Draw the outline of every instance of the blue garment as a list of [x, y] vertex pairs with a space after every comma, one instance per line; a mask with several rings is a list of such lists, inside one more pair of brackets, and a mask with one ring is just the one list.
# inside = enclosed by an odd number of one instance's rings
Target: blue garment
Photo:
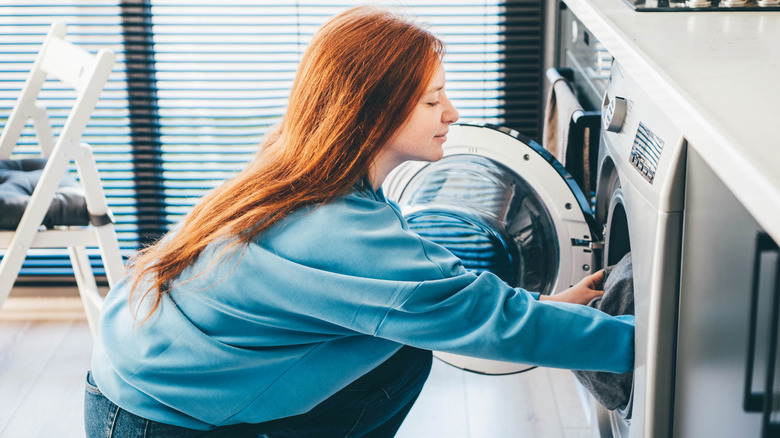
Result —
[[[303, 413], [387, 360], [404, 345], [493, 359], [572, 369], [626, 372], [633, 364], [633, 317], [613, 317], [587, 306], [536, 300], [538, 295], [509, 286], [491, 273], [468, 273], [453, 254], [409, 231], [398, 207], [386, 200], [381, 190], [359, 189], [321, 206], [301, 209], [263, 233], [245, 248], [223, 253], [227, 242], [210, 244], [195, 263], [183, 271], [155, 313], [142, 326], [134, 321], [128, 301], [129, 285], [125, 278], [108, 293], [102, 312], [99, 338], [93, 355], [92, 372], [98, 387], [107, 398], [133, 414], [163, 423], [203, 430], [222, 425], [262, 422]], [[142, 307], [139, 320], [147, 313]]]
[[389, 359], [367, 374], [361, 377], [304, 414], [261, 423], [229, 425], [215, 428], [207, 431], [190, 429], [157, 422], [137, 416], [121, 408], [103, 396], [89, 372], [86, 379], [84, 405], [86, 438], [154, 437], [159, 438], [247, 438], [270, 437], [274, 438], [371, 437], [394, 437], [420, 393], [431, 370], [432, 356], [430, 351], [404, 346]]

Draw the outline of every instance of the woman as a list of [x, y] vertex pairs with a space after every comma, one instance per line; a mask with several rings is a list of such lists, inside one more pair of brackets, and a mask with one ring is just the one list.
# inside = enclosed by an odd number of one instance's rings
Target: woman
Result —
[[600, 294], [601, 272], [552, 298], [510, 287], [491, 273], [470, 274], [450, 252], [410, 232], [397, 207], [385, 199], [380, 186], [389, 172], [405, 160], [439, 160], [449, 125], [459, 117], [446, 95], [441, 42], [427, 31], [389, 12], [361, 6], [334, 17], [316, 34], [304, 56], [292, 88], [288, 110], [279, 128], [267, 136], [256, 159], [240, 174], [206, 196], [168, 237], [138, 254], [128, 275], [107, 295], [87, 386], [85, 417], [88, 436], [123, 436], [143, 431], [148, 436], [393, 436], [414, 402], [431, 368], [431, 350], [556, 367], [623, 372], [633, 367], [633, 319], [615, 318], [582, 305]]

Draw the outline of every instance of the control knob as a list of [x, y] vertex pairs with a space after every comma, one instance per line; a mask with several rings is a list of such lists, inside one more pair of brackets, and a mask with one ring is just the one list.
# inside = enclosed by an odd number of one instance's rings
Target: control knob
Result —
[[620, 97], [616, 97], [609, 99], [605, 93], [602, 112], [604, 128], [610, 132], [620, 132], [625, 121], [627, 106], [627, 102], [625, 98]]

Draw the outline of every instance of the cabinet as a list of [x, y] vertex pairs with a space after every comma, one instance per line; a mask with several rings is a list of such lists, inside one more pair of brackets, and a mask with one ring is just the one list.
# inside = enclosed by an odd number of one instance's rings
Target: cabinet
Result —
[[[676, 358], [673, 429], [675, 437], [759, 437], [780, 436], [780, 431], [771, 421], [778, 422], [780, 373], [776, 373], [778, 295], [780, 291], [778, 280], [778, 252], [776, 243], [766, 235], [758, 224], [693, 148], [689, 148], [687, 164]], [[771, 396], [765, 397], [768, 388]]]

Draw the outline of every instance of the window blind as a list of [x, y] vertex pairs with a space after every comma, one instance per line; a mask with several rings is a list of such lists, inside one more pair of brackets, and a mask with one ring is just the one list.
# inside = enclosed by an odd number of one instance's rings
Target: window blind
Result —
[[[262, 136], [281, 119], [297, 65], [312, 35], [328, 18], [349, 7], [366, 2], [385, 5], [414, 17], [447, 43], [446, 66], [449, 96], [460, 112], [461, 120], [505, 124], [535, 139], [538, 135], [541, 69], [541, 3], [486, 0], [426, 0], [418, 2], [313, 1], [201, 0], [109, 0], [35, 2], [21, 0], [0, 2], [0, 127], [6, 119], [51, 21], [61, 20], [69, 24], [69, 39], [94, 51], [105, 46], [117, 52], [118, 61], [84, 135], [95, 151], [109, 203], [115, 215], [121, 246], [127, 255], [157, 238], [185, 215], [202, 195], [243, 168], [256, 152]], [[68, 260], [49, 251], [28, 258], [23, 275], [30, 277], [70, 273]], [[61, 127], [69, 103], [52, 89], [50, 99], [63, 109], [63, 118], [55, 121], [55, 131]], [[24, 132], [22, 152], [30, 153], [34, 138], [30, 126]], [[95, 256], [98, 273], [102, 267]]]
[[[162, 147], [162, 163], [165, 185], [166, 222], [170, 224], [187, 212], [198, 197], [240, 169], [252, 157], [263, 134], [281, 119], [298, 63], [311, 37], [327, 19], [345, 9], [362, 2], [282, 2], [232, 1], [227, 4], [168, 0], [151, 0]], [[416, 17], [448, 43], [448, 54], [445, 59], [450, 97], [461, 112], [463, 119], [501, 123], [500, 2], [428, 1], [403, 7], [403, 11]]]
[[[83, 139], [93, 147], [109, 203], [116, 217], [120, 245], [128, 251], [136, 245], [135, 199], [132, 187], [133, 175], [131, 165], [133, 159], [129, 148], [130, 138], [120, 10], [117, 2], [104, 0], [64, 1], [41, 3], [26, 1], [0, 1], [0, 128], [4, 127], [52, 22], [59, 21], [67, 23], [67, 39], [95, 54], [103, 46], [117, 53], [117, 60], [92, 117], [85, 130]], [[73, 284], [74, 280], [66, 250], [42, 249], [31, 249], [20, 274], [18, 283], [27, 285], [41, 282]], [[75, 100], [75, 92], [65, 89], [52, 79], [45, 83], [39, 98], [48, 110], [55, 136], [60, 132]], [[19, 158], [40, 155], [31, 121], [28, 121], [12, 157]], [[97, 275], [102, 277], [104, 273], [96, 253], [90, 255]], [[75, 165], [71, 169], [75, 176]]]

